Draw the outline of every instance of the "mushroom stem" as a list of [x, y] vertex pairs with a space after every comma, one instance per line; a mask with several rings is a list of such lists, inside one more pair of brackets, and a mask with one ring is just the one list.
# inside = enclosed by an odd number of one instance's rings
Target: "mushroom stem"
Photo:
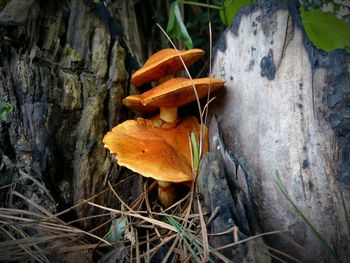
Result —
[[173, 183], [164, 181], [159, 181], [158, 179], [158, 198], [161, 204], [166, 208], [174, 204], [175, 203], [177, 198], [176, 193], [177, 192], [176, 189], [175, 185]]
[[160, 119], [164, 121], [165, 122], [172, 122], [176, 120], [177, 118], [177, 107], [172, 108], [168, 108], [160, 107]]

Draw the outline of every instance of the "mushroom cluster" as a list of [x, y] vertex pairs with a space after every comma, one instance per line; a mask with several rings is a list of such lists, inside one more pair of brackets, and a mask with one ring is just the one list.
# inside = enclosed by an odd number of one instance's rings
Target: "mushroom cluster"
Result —
[[196, 117], [190, 116], [185, 117], [181, 120], [177, 114], [177, 107], [185, 105], [196, 100], [196, 92], [198, 98], [202, 98], [224, 86], [224, 80], [212, 78], [189, 79], [185, 78], [174, 78], [173, 74], [184, 69], [184, 64], [189, 67], [204, 54], [204, 50], [194, 49], [183, 51], [178, 51], [170, 48], [159, 51], [150, 57], [143, 66], [132, 75], [131, 82], [135, 87], [154, 81], [158, 82], [155, 87], [141, 94], [128, 96], [122, 102], [136, 113], [150, 114], [159, 112], [159, 114], [149, 119], [138, 118], [137, 120], [128, 120], [116, 126], [103, 137], [104, 146], [109, 149], [110, 153], [115, 155], [119, 165], [124, 166], [146, 177], [150, 177], [158, 181], [158, 198], [163, 207], [168, 207], [176, 201], [176, 195], [174, 191], [173, 183], [181, 183], [188, 184], [193, 180], [191, 147], [188, 134], [195, 133], [197, 137], [204, 129], [203, 152], [208, 152], [208, 136], [207, 129], [200, 124]]

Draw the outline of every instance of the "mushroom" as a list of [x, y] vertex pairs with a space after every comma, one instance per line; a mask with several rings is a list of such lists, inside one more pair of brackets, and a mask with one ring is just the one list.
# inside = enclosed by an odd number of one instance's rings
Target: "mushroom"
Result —
[[183, 64], [179, 56], [181, 57], [187, 67], [191, 65], [202, 56], [206, 53], [200, 49], [181, 50], [177, 51], [174, 49], [168, 48], [159, 51], [154, 54], [150, 57], [148, 59], [141, 68], [134, 73], [131, 78], [131, 83], [136, 87], [143, 85], [143, 84], [158, 80], [160, 84], [161, 83], [170, 78], [171, 78], [173, 73], [183, 70], [184, 68]]
[[145, 113], [155, 109], [158, 106], [160, 110], [160, 119], [165, 122], [170, 123], [176, 121], [177, 117], [177, 107], [185, 105], [196, 100], [196, 95], [193, 89], [193, 83], [195, 87], [199, 98], [202, 98], [208, 95], [208, 91], [213, 92], [224, 86], [224, 80], [213, 78], [200, 78], [191, 80], [186, 78], [173, 78], [139, 95], [134, 95], [126, 97], [123, 101], [125, 105], [136, 111]]
[[[158, 197], [163, 206], [168, 207], [175, 202], [176, 196], [173, 191], [172, 183], [184, 183], [192, 181], [191, 157], [191, 153], [188, 136], [189, 132], [194, 132], [199, 135], [200, 126], [196, 118], [191, 116], [185, 118], [177, 127], [169, 129], [153, 127], [151, 121], [139, 118], [138, 121], [132, 120], [128, 120], [115, 127], [103, 137], [103, 142], [105, 146], [111, 153], [115, 155], [117, 161], [120, 166], [124, 166], [146, 177], [150, 177], [158, 181]], [[208, 152], [208, 144], [206, 141], [204, 145], [204, 150]]]
[[[186, 154], [181, 155], [186, 157], [188, 167], [191, 167], [191, 152], [189, 148], [188, 134], [191, 130], [195, 130], [197, 134], [200, 134], [200, 125], [195, 117], [187, 117], [182, 123], [177, 117], [177, 107], [185, 105], [196, 100], [196, 95], [193, 88], [195, 86], [198, 98], [202, 98], [208, 95], [208, 91], [213, 92], [224, 86], [224, 81], [219, 79], [211, 78], [190, 79], [182, 78], [173, 78], [165, 82], [142, 94], [129, 96], [124, 99], [123, 103], [135, 111], [141, 113], [148, 113], [154, 111], [158, 107], [160, 111], [159, 119], [154, 118], [150, 120], [146, 120], [139, 118], [139, 123], [144, 125], [150, 131], [157, 134], [157, 138], [161, 137], [174, 149], [182, 148], [186, 144], [185, 150]], [[165, 206], [168, 206], [174, 202], [174, 196], [171, 182], [177, 182], [163, 179], [152, 177], [158, 180], [158, 194], [160, 202]], [[155, 156], [167, 155], [171, 153], [163, 150], [158, 153], [153, 153], [149, 151], [151, 155], [149, 165], [157, 165], [154, 161]], [[203, 153], [207, 152], [207, 148], [208, 141], [206, 127], [204, 130], [204, 141]], [[183, 133], [179, 132], [183, 127], [190, 127]], [[162, 136], [165, 130], [168, 135], [167, 137]], [[133, 151], [131, 147], [129, 142], [127, 149]], [[140, 171], [127, 166], [130, 169], [140, 173]], [[133, 132], [133, 128], [129, 127], [129, 132]], [[106, 142], [106, 148], [111, 149]], [[190, 177], [192, 181], [191, 173], [187, 172]], [[181, 141], [175, 141], [177, 137]], [[171, 165], [165, 164], [171, 168]], [[189, 122], [190, 118], [193, 121]], [[159, 120], [162, 122], [159, 125]], [[135, 133], [137, 139], [138, 137]]]

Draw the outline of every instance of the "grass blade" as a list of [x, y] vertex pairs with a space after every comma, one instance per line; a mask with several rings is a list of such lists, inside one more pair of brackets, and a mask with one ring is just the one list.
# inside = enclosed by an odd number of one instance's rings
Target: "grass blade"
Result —
[[273, 177], [274, 180], [279, 189], [280, 190], [291, 205], [293, 209], [315, 236], [321, 243], [322, 245], [329, 253], [335, 260], [337, 263], [341, 263], [342, 262], [336, 253], [329, 245], [325, 239], [322, 236], [316, 229], [313, 225], [306, 217], [293, 201], [287, 191], [281, 180], [281, 179], [277, 170], [276, 170], [275, 174]]
[[193, 156], [193, 168], [195, 172], [198, 171], [199, 163], [199, 155], [197, 139], [195, 132], [191, 132], [190, 136], [191, 140], [191, 145]]

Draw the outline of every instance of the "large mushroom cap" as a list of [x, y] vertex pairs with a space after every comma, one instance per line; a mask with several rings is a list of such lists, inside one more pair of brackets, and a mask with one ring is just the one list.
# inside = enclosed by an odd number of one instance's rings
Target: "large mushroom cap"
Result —
[[192, 80], [184, 78], [174, 78], [167, 81], [140, 95], [140, 98], [143, 105], [147, 107], [162, 107], [169, 108], [182, 106], [187, 104], [196, 100], [196, 96], [193, 88], [193, 84], [194, 84], [199, 98], [202, 98], [208, 95], [209, 87], [210, 89], [210, 93], [213, 92], [224, 86], [224, 81], [220, 79], [212, 78], [201, 78]]
[[145, 63], [143, 67], [138, 70], [132, 75], [131, 79], [131, 83], [136, 87], [143, 85], [143, 84], [158, 80], [162, 77], [172, 74], [176, 72], [184, 69], [183, 65], [179, 56], [180, 55], [187, 67], [191, 65], [202, 56], [205, 52], [200, 49], [192, 49], [184, 51], [179, 50], [178, 53], [175, 49], [167, 48], [159, 51], [152, 55]]
[[[115, 155], [119, 165], [124, 166], [146, 177], [150, 177], [157, 180], [176, 183], [190, 181], [192, 180], [191, 155], [188, 137], [188, 133], [194, 131], [199, 134], [200, 125], [195, 117], [188, 117], [176, 127], [171, 129], [155, 128], [150, 124], [139, 122], [132, 120], [128, 120], [115, 127], [103, 137], [104, 146], [109, 149], [111, 153]], [[206, 141], [204, 148], [207, 152], [208, 146]]]

